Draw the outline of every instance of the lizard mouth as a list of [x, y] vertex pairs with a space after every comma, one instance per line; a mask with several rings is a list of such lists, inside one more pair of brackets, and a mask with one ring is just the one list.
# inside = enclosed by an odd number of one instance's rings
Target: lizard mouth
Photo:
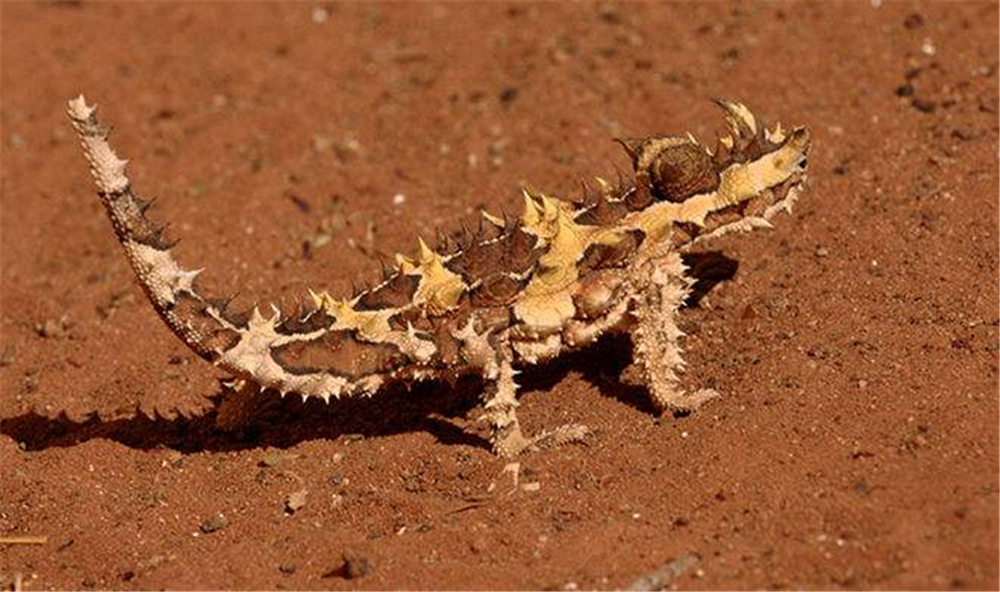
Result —
[[763, 191], [750, 199], [709, 213], [705, 218], [703, 227], [690, 223], [678, 224], [672, 236], [673, 244], [679, 248], [689, 247], [698, 242], [736, 231], [748, 231], [758, 227], [770, 227], [772, 218], [782, 211], [790, 211], [806, 180], [805, 163], [803, 159], [802, 171], [794, 174], [783, 182]]

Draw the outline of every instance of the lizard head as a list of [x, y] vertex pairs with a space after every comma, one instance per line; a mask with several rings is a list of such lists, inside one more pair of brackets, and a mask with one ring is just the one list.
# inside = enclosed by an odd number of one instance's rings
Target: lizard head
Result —
[[810, 138], [808, 131], [798, 127], [786, 132], [779, 123], [769, 130], [760, 124], [750, 110], [740, 103], [716, 100], [726, 115], [730, 133], [719, 137], [713, 150], [689, 135], [685, 137], [665, 136], [634, 140], [618, 139], [631, 158], [636, 177], [636, 194], [631, 201], [647, 210], [649, 219], [663, 224], [671, 222], [670, 239], [678, 249], [729, 232], [770, 226], [769, 219], [782, 210], [789, 210], [805, 180]]

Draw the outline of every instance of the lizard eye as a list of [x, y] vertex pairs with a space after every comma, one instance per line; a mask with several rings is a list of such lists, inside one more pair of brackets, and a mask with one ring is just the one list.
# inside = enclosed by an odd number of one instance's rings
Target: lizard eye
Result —
[[660, 201], [681, 202], [693, 195], [712, 191], [718, 187], [720, 178], [711, 156], [695, 144], [686, 143], [665, 148], [651, 160], [649, 173], [655, 198]]

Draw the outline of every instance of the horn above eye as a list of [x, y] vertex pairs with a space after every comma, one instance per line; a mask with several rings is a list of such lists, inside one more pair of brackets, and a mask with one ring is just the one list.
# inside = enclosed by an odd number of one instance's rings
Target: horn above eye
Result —
[[613, 138], [626, 152], [629, 157], [632, 161], [633, 166], [636, 166], [643, 150], [646, 140], [633, 138]]

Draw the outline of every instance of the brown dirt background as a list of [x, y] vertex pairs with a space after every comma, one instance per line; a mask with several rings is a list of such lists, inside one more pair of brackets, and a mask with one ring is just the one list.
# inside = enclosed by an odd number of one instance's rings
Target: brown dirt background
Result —
[[[2, 247], [0, 535], [47, 535], [44, 545], [0, 548], [4, 586], [20, 577], [25, 588], [623, 588], [667, 563], [681, 573], [658, 584], [681, 588], [998, 588], [998, 3], [931, 3], [374, 3], [356, 4], [3, 2], [2, 9]], [[240, 436], [213, 429], [219, 374], [175, 341], [137, 290], [96, 198], [63, 108], [80, 91], [99, 104], [141, 193], [161, 198], [154, 217], [172, 222], [182, 263], [204, 267], [216, 285], [239, 287], [245, 301], [291, 303], [311, 287], [344, 293], [355, 279], [372, 278], [371, 251], [412, 251], [416, 235], [455, 228], [480, 205], [517, 210], [519, 183], [557, 194], [575, 193], [579, 178], [627, 166], [610, 136], [689, 131], [706, 140], [724, 127], [708, 96], [743, 99], [761, 115], [812, 129], [811, 184], [792, 217], [782, 217], [774, 231], [727, 238], [709, 246], [725, 269], [700, 303], [685, 310], [690, 384], [716, 386], [726, 397], [690, 417], [657, 419], [641, 391], [616, 380], [630, 361], [626, 343], [614, 339], [526, 374], [521, 418], [532, 431], [578, 420], [597, 430], [586, 443], [521, 458], [521, 483], [539, 483], [538, 490], [516, 489], [486, 446], [477, 417], [475, 384], [392, 390], [374, 399], [334, 405], [262, 402], [256, 421]], [[306, 488], [306, 506], [286, 513], [286, 495]], [[229, 521], [223, 529], [203, 534], [201, 523], [219, 512]]]

